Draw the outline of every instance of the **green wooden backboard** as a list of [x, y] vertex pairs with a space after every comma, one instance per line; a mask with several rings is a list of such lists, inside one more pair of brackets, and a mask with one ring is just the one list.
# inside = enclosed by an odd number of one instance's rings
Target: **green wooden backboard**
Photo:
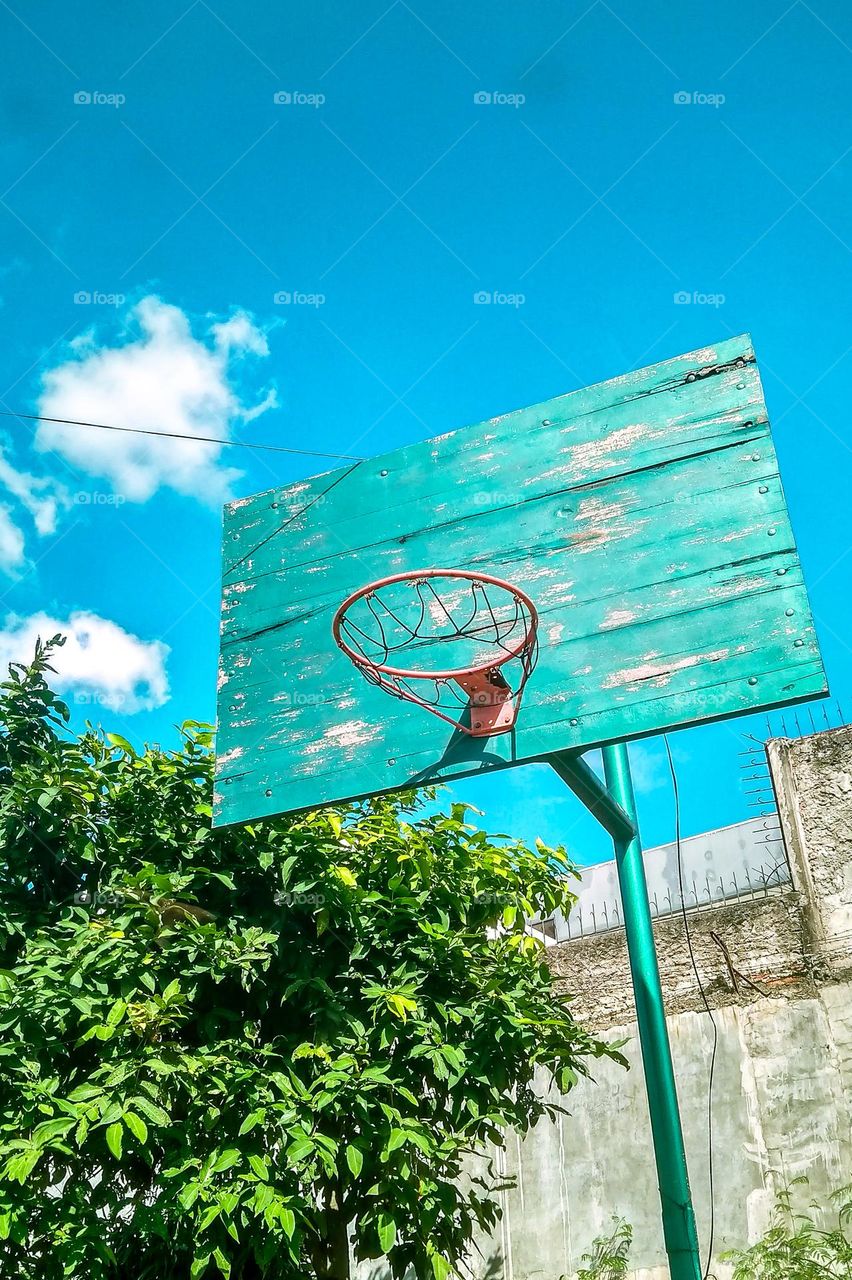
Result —
[[[432, 780], [445, 779], [816, 697], [827, 688], [781, 484], [758, 372], [749, 337], [738, 337], [490, 421], [230, 504], [225, 508], [216, 823], [225, 824], [337, 802]], [[333, 642], [333, 613], [344, 598], [373, 579], [432, 566], [472, 569], [510, 580], [528, 594], [540, 614], [539, 655], [512, 732], [476, 739], [368, 683]]]

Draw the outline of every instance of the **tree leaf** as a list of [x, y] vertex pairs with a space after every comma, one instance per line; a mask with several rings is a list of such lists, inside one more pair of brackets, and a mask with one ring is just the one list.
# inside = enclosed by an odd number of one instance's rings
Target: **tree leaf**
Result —
[[267, 1183], [262, 1183], [258, 1185], [253, 1198], [254, 1207], [258, 1213], [262, 1213], [268, 1206], [275, 1197], [274, 1189]]
[[450, 1265], [442, 1255], [436, 1251], [431, 1254], [431, 1264], [435, 1280], [446, 1280], [452, 1273], [452, 1269]]
[[388, 1006], [395, 1015], [403, 1021], [407, 1021], [408, 1014], [417, 1012], [418, 1007], [416, 1001], [410, 998], [397, 993], [388, 993], [386, 999]]
[[231, 1263], [218, 1246], [213, 1253], [213, 1257], [222, 1275], [226, 1277], [230, 1277], [231, 1271]]
[[198, 1183], [194, 1182], [189, 1182], [182, 1187], [177, 1196], [178, 1201], [185, 1210], [189, 1210], [195, 1202], [201, 1189]]
[[143, 1145], [147, 1142], [148, 1130], [147, 1126], [142, 1118], [132, 1111], [126, 1111], [123, 1116], [124, 1123], [130, 1131], [138, 1140]]
[[213, 1164], [211, 1172], [215, 1173], [224, 1171], [232, 1167], [240, 1161], [241, 1157], [241, 1151], [237, 1148], [228, 1148], [221, 1153]]
[[167, 1112], [161, 1107], [153, 1103], [148, 1099], [140, 1095], [135, 1095], [131, 1100], [137, 1110], [142, 1111], [145, 1116], [153, 1123], [158, 1125], [165, 1126], [170, 1124], [170, 1118]]
[[380, 1246], [384, 1254], [388, 1253], [394, 1245], [396, 1238], [396, 1224], [392, 1215], [387, 1212], [383, 1212], [378, 1215], [377, 1226]]
[[201, 1232], [207, 1229], [213, 1221], [219, 1217], [222, 1208], [221, 1203], [217, 1202], [208, 1206], [204, 1211], [198, 1223], [197, 1231]]
[[386, 1150], [390, 1153], [402, 1146], [405, 1143], [407, 1136], [406, 1132], [398, 1128], [392, 1128], [386, 1147]]
[[60, 1117], [43, 1122], [36, 1126], [32, 1136], [35, 1143], [39, 1145], [45, 1144], [57, 1137], [66, 1135], [76, 1123], [74, 1118]]
[[72, 1090], [68, 1095], [68, 1099], [73, 1102], [86, 1101], [102, 1096], [103, 1088], [87, 1084], [83, 1084]]
[[353, 1176], [358, 1177], [363, 1166], [364, 1160], [363, 1154], [358, 1147], [350, 1144], [346, 1149], [346, 1158], [348, 1166]]
[[108, 1126], [106, 1133], [106, 1139], [108, 1147], [116, 1159], [120, 1160], [122, 1152], [122, 1137], [123, 1131], [121, 1123], [116, 1122]]
[[287, 1150], [288, 1161], [293, 1164], [298, 1163], [314, 1151], [314, 1143], [310, 1138], [300, 1138], [293, 1142]]
[[6, 1173], [10, 1180], [24, 1183], [39, 1161], [42, 1151], [36, 1148], [32, 1148], [16, 1156], [10, 1158], [6, 1166]]
[[238, 1132], [238, 1136], [242, 1136], [250, 1131], [265, 1118], [265, 1111], [262, 1109], [258, 1109], [249, 1113], [244, 1120]]
[[120, 999], [115, 1001], [108, 1013], [104, 1024], [109, 1027], [117, 1026], [125, 1015], [127, 1006], [123, 1000]]

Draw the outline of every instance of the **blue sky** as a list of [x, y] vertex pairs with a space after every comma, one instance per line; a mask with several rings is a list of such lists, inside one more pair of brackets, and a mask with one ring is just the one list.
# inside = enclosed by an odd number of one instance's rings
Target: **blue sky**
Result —
[[[849, 422], [852, 139], [848, 115], [852, 12], [838, 1], [718, 4], [706, 18], [690, 6], [593, 3], [308, 3], [271, 6], [153, 1], [140, 10], [89, 2], [83, 14], [51, 0], [2, 6], [7, 55], [3, 89], [0, 408], [358, 454], [386, 451], [747, 330], [754, 336], [787, 493], [833, 693], [848, 704], [850, 643]], [[221, 501], [327, 469], [322, 460], [43, 426], [3, 417], [0, 421], [0, 655], [7, 657], [55, 621], [90, 637], [62, 658], [76, 718], [100, 719], [136, 740], [171, 741], [175, 721], [214, 716]], [[530, 767], [455, 789], [487, 810], [489, 827], [567, 842], [580, 860], [606, 855], [606, 847], [549, 771]], [[673, 735], [687, 833], [747, 817], [738, 763], [742, 722]], [[670, 839], [673, 807], [660, 744], [651, 741], [633, 751], [646, 843]], [[515, 296], [515, 304], [475, 305], [480, 290]]]

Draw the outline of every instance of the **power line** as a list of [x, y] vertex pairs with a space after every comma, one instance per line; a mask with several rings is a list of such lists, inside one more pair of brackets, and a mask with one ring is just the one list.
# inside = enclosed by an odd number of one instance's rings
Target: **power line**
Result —
[[323, 457], [349, 461], [364, 461], [360, 456], [306, 449], [302, 449], [236, 440], [157, 430], [51, 417], [5, 410], [0, 410], [0, 416], [64, 425], [71, 425], [120, 432], [162, 437], [214, 444], [222, 446], [233, 446], [305, 456]]

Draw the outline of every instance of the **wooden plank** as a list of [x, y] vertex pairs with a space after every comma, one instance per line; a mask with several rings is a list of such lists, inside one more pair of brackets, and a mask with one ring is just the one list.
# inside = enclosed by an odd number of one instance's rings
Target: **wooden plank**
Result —
[[[226, 508], [225, 577], [245, 581], [286, 563], [310, 565], [316, 561], [312, 540], [293, 536], [316, 525], [331, 526], [380, 513], [394, 521], [387, 529], [401, 534], [429, 523], [442, 524], [490, 509], [506, 509], [549, 492], [556, 492], [729, 444], [738, 436], [752, 437], [766, 427], [765, 406], [750, 341], [741, 338], [695, 354], [709, 363], [694, 362], [681, 371], [679, 383], [659, 365], [631, 377], [627, 395], [621, 378], [370, 460], [243, 500]], [[662, 422], [654, 398], [666, 390], [667, 416]], [[688, 383], [689, 375], [702, 367], [720, 371]], [[479, 487], [471, 492], [473, 476]]]
[[[275, 626], [282, 628], [337, 606], [342, 596], [368, 581], [412, 567], [451, 562], [513, 578], [523, 589], [535, 589], [540, 615], [572, 603], [576, 578], [594, 579], [596, 601], [633, 582], [645, 586], [661, 553], [659, 522], [664, 520], [666, 541], [679, 549], [669, 577], [686, 577], [708, 564], [709, 544], [719, 541], [719, 564], [793, 546], [783, 496], [765, 428], [756, 460], [755, 442], [684, 460], [679, 467], [642, 471], [568, 493], [559, 493], [521, 504], [510, 510], [512, 535], [507, 540], [507, 516], [505, 510], [474, 512], [450, 524], [417, 528], [401, 542], [395, 529], [389, 537], [377, 521], [342, 521], [337, 525], [312, 529], [308, 539], [318, 558], [310, 567], [300, 564], [224, 587], [223, 648]], [[730, 507], [740, 505], [739, 486], [750, 486], [753, 492], [748, 519], [732, 529]], [[631, 544], [629, 565], [611, 553], [627, 541]], [[767, 542], [768, 527], [775, 527], [774, 541]]]
[[[381, 458], [233, 504], [226, 511], [216, 821], [229, 822], [352, 798], [434, 777], [457, 777], [538, 757], [818, 696], [825, 683], [749, 339], [739, 338]], [[453, 735], [449, 725], [367, 683], [331, 641], [331, 618], [348, 593], [376, 578], [432, 565], [462, 566], [508, 578], [532, 595], [540, 614], [540, 654], [515, 732], [485, 740]]]

